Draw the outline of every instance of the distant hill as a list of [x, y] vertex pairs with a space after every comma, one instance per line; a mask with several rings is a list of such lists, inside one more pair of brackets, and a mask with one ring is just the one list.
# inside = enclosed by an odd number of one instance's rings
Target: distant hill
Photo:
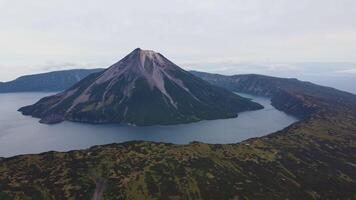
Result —
[[37, 74], [22, 76], [12, 81], [6, 82], [0, 82], [0, 93], [15, 92], [26, 92], [49, 91], [61, 91], [66, 89], [70, 87], [90, 74], [100, 71], [104, 69], [75, 69], [71, 70], [55, 71], [52, 72]]
[[[233, 91], [252, 94], [261, 96], [270, 97], [273, 106], [288, 113], [301, 118], [307, 117], [314, 113], [323, 109], [321, 105], [326, 105], [330, 104], [331, 107], [348, 106], [352, 106], [356, 107], [356, 95], [329, 87], [322, 86], [309, 82], [301, 81], [294, 78], [280, 78], [255, 74], [245, 74], [228, 76], [224, 75], [207, 73], [203, 72], [191, 71], [191, 73], [213, 84], [224, 88]], [[316, 101], [319, 101], [319, 107]], [[330, 102], [334, 102], [331, 105]]]

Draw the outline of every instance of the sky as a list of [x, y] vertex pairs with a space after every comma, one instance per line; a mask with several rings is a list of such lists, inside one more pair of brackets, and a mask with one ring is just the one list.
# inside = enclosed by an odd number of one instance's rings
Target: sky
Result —
[[356, 81], [356, 0], [193, 0], [153, 0], [147, 1], [95, 0], [0, 0], [0, 81], [9, 81], [21, 75], [65, 69], [107, 67], [120, 59], [137, 47], [154, 50], [161, 53], [185, 69], [190, 69], [227, 74], [242, 73], [256, 73], [288, 77], [295, 77], [337, 87], [334, 82], [346, 85], [356, 92], [356, 87], [350, 86], [346, 80]]

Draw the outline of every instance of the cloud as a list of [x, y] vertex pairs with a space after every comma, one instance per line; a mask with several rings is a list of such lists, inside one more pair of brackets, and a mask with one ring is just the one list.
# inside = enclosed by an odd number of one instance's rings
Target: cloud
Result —
[[[294, 72], [301, 68], [283, 63], [314, 61], [322, 62], [341, 61], [356, 61], [354, 54], [356, 50], [356, 1], [350, 0], [276, 0], [272, 1], [258, 0], [194, 0], [154, 0], [150, 1], [96, 0], [39, 0], [33, 1], [11, 0], [1, 0], [0, 5], [2, 11], [0, 15], [1, 30], [0, 34], [0, 80], [12, 78], [15, 73], [6, 71], [1, 66], [21, 66], [17, 73], [24, 73], [50, 69], [50, 66], [42, 67], [52, 62], [54, 69], [63, 67], [61, 63], [73, 64], [112, 63], [118, 60], [137, 47], [159, 51], [177, 63], [215, 63], [219, 71], [228, 71], [232, 68], [237, 71], [250, 71], [243, 63], [263, 63], [248, 65], [257, 73], [280, 71]], [[205, 67], [201, 64], [202, 70], [209, 70], [214, 67]]]
[[356, 67], [354, 68], [341, 70], [335, 71], [335, 73], [347, 75], [356, 75]]

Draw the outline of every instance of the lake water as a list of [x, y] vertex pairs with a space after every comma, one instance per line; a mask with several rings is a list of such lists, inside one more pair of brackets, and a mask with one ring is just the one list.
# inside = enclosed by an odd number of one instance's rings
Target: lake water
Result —
[[297, 119], [278, 110], [269, 104], [271, 99], [243, 94], [242, 96], [248, 97], [265, 106], [263, 110], [243, 112], [237, 118], [217, 120], [203, 121], [189, 124], [165, 126], [136, 127], [125, 125], [96, 125], [66, 122], [54, 125], [39, 124], [38, 119], [27, 116], [23, 116], [17, 109], [22, 106], [32, 104], [42, 97], [49, 95], [53, 93], [9, 93], [0, 95], [0, 157], [7, 157], [22, 154], [38, 153], [52, 150], [59, 151], [64, 151], [78, 149], [83, 149], [95, 145], [114, 143], [136, 140], [167, 142], [180, 144], [184, 144], [194, 141], [199, 141], [209, 143], [235, 143], [253, 137], [259, 137], [280, 130], [297, 121]]

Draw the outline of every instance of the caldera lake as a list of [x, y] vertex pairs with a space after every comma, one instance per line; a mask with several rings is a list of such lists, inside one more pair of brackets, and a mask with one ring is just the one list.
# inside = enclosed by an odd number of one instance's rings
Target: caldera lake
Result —
[[98, 125], [68, 122], [52, 125], [38, 123], [39, 119], [23, 115], [16, 110], [23, 106], [33, 104], [41, 98], [54, 93], [44, 93], [8, 93], [0, 94], [0, 157], [8, 157], [23, 154], [28, 154], [39, 153], [49, 151], [65, 151], [83, 149], [96, 145], [115, 143], [137, 140], [163, 142], [179, 144], [185, 144], [195, 141], [217, 144], [234, 143], [240, 142], [249, 138], [263, 136], [282, 129], [298, 121], [298, 119], [274, 108], [268, 98], [244, 94], [239, 95], [249, 98], [265, 107], [264, 109], [255, 111], [248, 111], [240, 113], [237, 118], [201, 121], [194, 123], [177, 125], [138, 127], [126, 125], [112, 124]]

